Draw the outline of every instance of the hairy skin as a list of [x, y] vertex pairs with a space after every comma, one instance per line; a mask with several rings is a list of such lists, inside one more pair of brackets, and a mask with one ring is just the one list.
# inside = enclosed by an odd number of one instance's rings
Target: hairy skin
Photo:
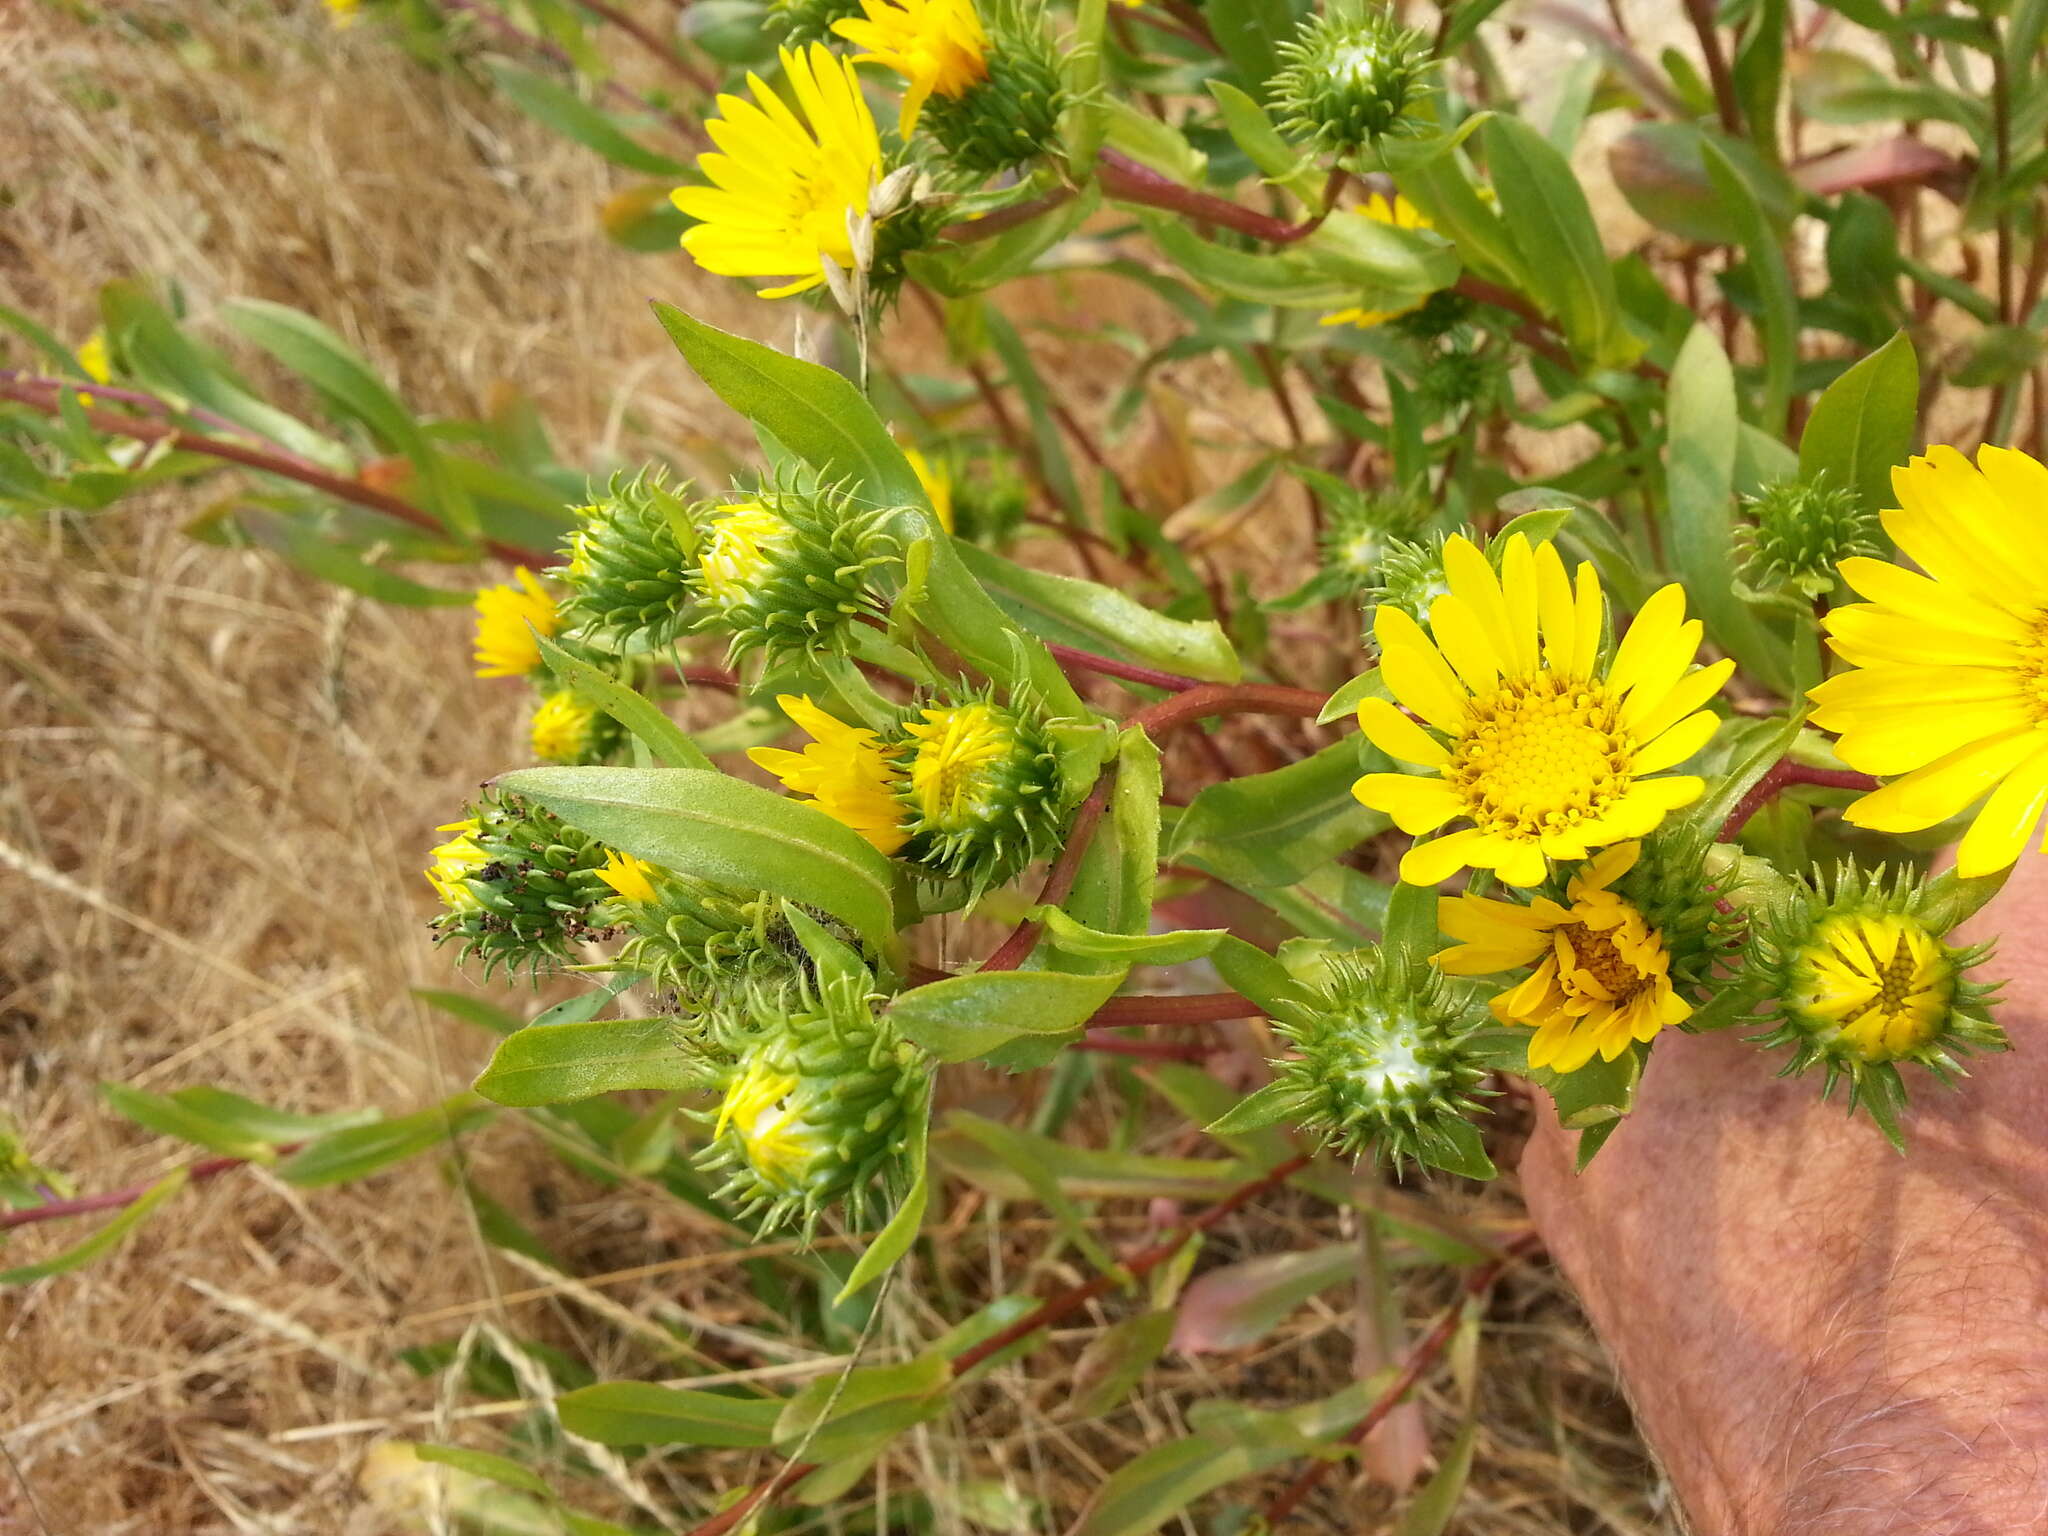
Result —
[[2027, 853], [2003, 895], [1965, 932], [2006, 936], [1987, 973], [2011, 977], [1999, 1014], [2015, 1053], [1976, 1060], [1975, 1075], [1950, 1094], [1909, 1071], [1908, 1157], [1897, 1156], [1868, 1122], [1818, 1100], [1816, 1078], [1772, 1081], [1739, 1030], [1708, 1036], [1666, 1035], [1647, 1070], [1638, 1110], [1582, 1176], [1570, 1169], [1574, 1138], [1544, 1113], [1520, 1169], [1531, 1209], [1617, 1363], [1644, 1428], [1699, 1536], [2005, 1536], [2048, 1529], [2048, 858]]

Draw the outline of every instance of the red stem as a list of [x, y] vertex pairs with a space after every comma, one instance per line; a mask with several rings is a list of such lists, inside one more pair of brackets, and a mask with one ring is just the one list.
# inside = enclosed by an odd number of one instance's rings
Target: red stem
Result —
[[1198, 679], [1113, 659], [1047, 640], [1046, 647], [1063, 668], [1070, 671], [1075, 669], [1159, 688], [1172, 692], [1180, 692], [1208, 686]]
[[717, 93], [717, 82], [693, 63], [676, 52], [635, 19], [604, 0], [576, 0], [579, 4], [632, 37], [640, 47], [676, 73], [707, 99]]
[[[1532, 1228], [1510, 1241], [1496, 1258], [1473, 1272], [1462, 1286], [1459, 1298], [1448, 1308], [1428, 1335], [1413, 1348], [1393, 1382], [1378, 1396], [1361, 1420], [1343, 1437], [1343, 1444], [1359, 1446], [1409, 1394], [1454, 1337], [1466, 1305], [1489, 1289], [1509, 1264], [1539, 1246], [1541, 1238]], [[1337, 1463], [1333, 1458], [1313, 1460], [1265, 1509], [1263, 1523], [1269, 1530], [1291, 1514]]]
[[995, 237], [1071, 200], [1074, 194], [1072, 189], [1063, 187], [1039, 197], [996, 210], [978, 219], [965, 220], [945, 226], [939, 232], [939, 239], [957, 244], [971, 243]]
[[1100, 1027], [1172, 1027], [1257, 1017], [1265, 1012], [1260, 1006], [1232, 991], [1209, 994], [1170, 995], [1137, 995], [1111, 999], [1089, 1017], [1088, 1024]]
[[1203, 684], [1147, 706], [1127, 717], [1126, 724], [1139, 727], [1154, 737], [1199, 718], [1246, 713], [1278, 715], [1315, 719], [1328, 703], [1329, 695], [1284, 685], [1254, 684]]
[[[1108, 794], [1114, 779], [1114, 768], [1104, 769], [1076, 814], [1067, 840], [1050, 870], [1036, 905], [1057, 906], [1070, 894], [1084, 856], [1107, 805]], [[1043, 925], [1028, 919], [1020, 923], [979, 968], [981, 972], [1013, 970], [1032, 952]]]
[[[338, 476], [297, 459], [223, 439], [190, 432], [165, 423], [88, 408], [86, 418], [98, 431], [146, 442], [167, 441], [174, 449], [231, 462], [288, 479], [426, 531], [446, 535], [450, 532], [427, 511], [353, 479]], [[0, 398], [10, 399], [55, 416], [60, 413], [56, 390], [0, 381]], [[553, 556], [486, 538], [481, 546], [494, 557], [517, 564], [539, 566], [553, 564]]]
[[1871, 775], [1853, 771], [1812, 768], [1784, 759], [1773, 766], [1740, 798], [1721, 828], [1718, 840], [1731, 843], [1757, 811], [1788, 786], [1801, 785], [1837, 789], [1871, 791], [1879, 787], [1879, 781]]
[[1229, 228], [1271, 244], [1287, 245], [1305, 238], [1322, 224], [1325, 213], [1298, 224], [1268, 215], [1211, 194], [1183, 186], [1115, 150], [1104, 149], [1096, 159], [1097, 178], [1105, 194], [1119, 200], [1179, 213], [1193, 219]]
[[[18, 1210], [0, 1211], [0, 1231], [132, 1205], [161, 1180], [152, 1180], [121, 1189], [54, 1201]], [[230, 1170], [248, 1165], [249, 1159], [221, 1156], [193, 1163], [187, 1167], [188, 1182], [195, 1183], [210, 1179]], [[298, 1143], [277, 1147], [276, 1154], [281, 1157], [298, 1150]]]

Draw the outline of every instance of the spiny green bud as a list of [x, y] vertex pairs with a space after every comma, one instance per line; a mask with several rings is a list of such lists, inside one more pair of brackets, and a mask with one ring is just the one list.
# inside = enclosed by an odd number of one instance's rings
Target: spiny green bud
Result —
[[[709, 1003], [743, 986], [809, 981], [815, 972], [806, 950], [789, 923], [781, 899], [761, 893], [744, 895], [614, 851], [597, 875], [614, 893], [597, 914], [606, 922], [630, 935], [618, 956], [620, 969], [643, 974], [657, 987], [673, 989], [684, 1003]], [[811, 916], [830, 936], [855, 949], [859, 940], [836, 919], [813, 912]]]
[[1770, 874], [1734, 850], [1713, 844], [1711, 831], [1685, 822], [1669, 822], [1643, 841], [1639, 857], [1615, 884], [1614, 890], [1640, 913], [1648, 929], [1659, 936], [1667, 957], [1669, 982], [1683, 995], [1697, 998], [1721, 985], [1747, 946], [1752, 916], [1762, 919], [1764, 904], [1755, 885]]
[[625, 731], [612, 717], [580, 698], [573, 690], [559, 689], [546, 694], [536, 707], [529, 723], [530, 746], [534, 757], [542, 763], [564, 765], [590, 765], [604, 762], [624, 743]]
[[1998, 984], [1972, 981], [1969, 973], [1989, 955], [1989, 946], [1950, 947], [1933, 925], [1929, 889], [1904, 868], [1888, 879], [1883, 866], [1866, 875], [1851, 861], [1839, 867], [1831, 883], [1816, 877], [1769, 919], [1758, 923], [1749, 977], [1762, 989], [1772, 1031], [1756, 1038], [1765, 1046], [1790, 1048], [1793, 1054], [1781, 1076], [1822, 1067], [1824, 1098], [1843, 1077], [1850, 1082], [1848, 1109], [1865, 1108], [1895, 1146], [1904, 1147], [1896, 1119], [1907, 1098], [1898, 1063], [1917, 1062], [1946, 1085], [1963, 1072], [1958, 1056], [2008, 1049], [2006, 1035], [1989, 1015]]
[[1810, 480], [1786, 479], [1772, 482], [1748, 503], [1755, 524], [1740, 534], [1744, 578], [1752, 588], [1789, 590], [1810, 601], [1833, 591], [1841, 561], [1852, 556], [1875, 556], [1882, 553], [1878, 517], [1851, 488], [1830, 484], [1824, 471]]
[[1417, 132], [1419, 108], [1429, 95], [1435, 63], [1422, 32], [1402, 27], [1383, 11], [1338, 3], [1306, 20], [1293, 38], [1281, 43], [1278, 50], [1283, 66], [1270, 82], [1268, 95], [1285, 131], [1326, 151], [1341, 154], [1373, 143], [1383, 137]]
[[[1351, 591], [1367, 591], [1375, 585], [1383, 562], [1395, 548], [1420, 535], [1432, 512], [1420, 495], [1400, 490], [1367, 491], [1343, 484], [1340, 493], [1325, 494], [1326, 523], [1323, 544], [1324, 567], [1342, 575]], [[1317, 486], [1329, 490], [1320, 479]]]
[[1375, 582], [1366, 596], [1369, 607], [1392, 606], [1404, 612], [1427, 628], [1431, 605], [1450, 591], [1443, 564], [1444, 534], [1438, 533], [1415, 541], [1394, 537], [1389, 538], [1380, 557]]
[[1498, 361], [1491, 353], [1451, 345], [1439, 351], [1422, 365], [1415, 391], [1424, 408], [1439, 417], [1467, 407], [1482, 407], [1494, 397], [1503, 376]]
[[861, 507], [849, 489], [802, 490], [764, 487], [751, 496], [698, 510], [699, 536], [691, 585], [703, 607], [698, 628], [729, 633], [732, 658], [758, 648], [773, 660], [790, 653], [843, 646], [847, 629], [862, 618], [882, 614], [882, 601], [872, 585], [874, 571], [899, 558], [898, 544], [886, 530], [889, 509]]
[[1274, 1000], [1274, 1029], [1295, 1045], [1296, 1055], [1273, 1062], [1277, 1079], [1216, 1128], [1242, 1129], [1264, 1117], [1288, 1119], [1342, 1155], [1357, 1157], [1367, 1152], [1393, 1163], [1412, 1162], [1486, 1177], [1493, 1171], [1470, 1118], [1480, 1107], [1486, 1068], [1471, 1043], [1476, 1025], [1443, 977], [1388, 950], [1333, 954], [1323, 962], [1322, 979], [1299, 1000]]
[[625, 479], [615, 475], [604, 498], [578, 510], [581, 520], [563, 548], [567, 564], [552, 571], [572, 589], [560, 611], [570, 634], [615, 652], [654, 650], [668, 646], [687, 628], [696, 538], [685, 502], [666, 486], [664, 473], [658, 470]]
[[938, 876], [967, 881], [975, 894], [1006, 881], [1051, 847], [1060, 829], [1060, 783], [1056, 755], [1030, 709], [1001, 705], [986, 697], [927, 707], [902, 726], [902, 739], [889, 749], [900, 774], [895, 789], [904, 810], [905, 856]]
[[923, 107], [922, 121], [956, 168], [979, 180], [1035, 160], [1056, 144], [1058, 121], [1066, 100], [1056, 59], [1036, 19], [1011, 18], [991, 24], [986, 78], [956, 98], [934, 94]]
[[602, 925], [593, 921], [593, 909], [610, 893], [598, 873], [608, 856], [605, 847], [544, 809], [509, 795], [488, 792], [466, 819], [438, 829], [454, 835], [435, 849], [427, 876], [445, 907], [433, 923], [437, 942], [460, 942], [462, 960], [479, 955], [486, 977], [496, 966], [540, 972], [566, 958], [573, 943], [605, 936]]
[[964, 540], [998, 552], [1008, 545], [1023, 525], [1030, 506], [1031, 491], [1012, 456], [996, 454], [974, 460], [959, 472], [946, 468], [950, 484], [952, 533]]
[[859, 0], [769, 0], [767, 11], [768, 26], [781, 28], [785, 34], [785, 45], [792, 48], [803, 48], [814, 42], [834, 43], [833, 24], [839, 20], [858, 17], [863, 13]]
[[921, 1050], [901, 1038], [877, 1005], [883, 1000], [866, 971], [844, 972], [792, 988], [754, 986], [704, 1017], [706, 1060], [721, 1104], [703, 1117], [712, 1124], [712, 1139], [697, 1160], [702, 1168], [728, 1171], [718, 1198], [735, 1202], [743, 1218], [758, 1219], [763, 1233], [799, 1221], [807, 1241], [824, 1213], [837, 1203], [856, 1229], [902, 1201], [914, 1176], [907, 1153], [912, 1136], [929, 1112], [930, 1063]]

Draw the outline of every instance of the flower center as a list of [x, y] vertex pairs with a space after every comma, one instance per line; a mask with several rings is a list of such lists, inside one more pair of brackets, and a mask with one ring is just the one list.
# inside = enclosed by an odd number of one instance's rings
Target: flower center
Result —
[[1564, 923], [1556, 930], [1565, 940], [1574, 955], [1577, 970], [1591, 976], [1617, 1005], [1624, 1004], [1651, 981], [1621, 953], [1607, 933], [1576, 922]]
[[1447, 778], [1465, 800], [1468, 816], [1481, 830], [1517, 839], [1532, 839], [1604, 814], [1629, 787], [1634, 744], [1620, 727], [1618, 705], [1603, 686], [1542, 671], [1528, 677], [1503, 681], [1490, 696], [1473, 699], [1465, 726], [1455, 742]]
[[2023, 706], [2033, 714], [2037, 728], [2048, 728], [2048, 608], [2036, 613], [2030, 624], [2028, 636], [2017, 645], [2018, 658], [2015, 667]]
[[854, 205], [843, 177], [834, 177], [831, 166], [821, 158], [815, 167], [791, 176], [789, 196], [789, 221], [803, 241], [813, 246], [823, 255], [830, 255], [841, 268], [852, 269], [854, 262], [847, 215]]
[[996, 767], [1010, 755], [1015, 739], [1005, 724], [982, 706], [963, 706], [912, 731], [920, 738], [909, 771], [912, 796], [924, 817], [946, 830], [957, 830], [988, 807], [997, 778]]

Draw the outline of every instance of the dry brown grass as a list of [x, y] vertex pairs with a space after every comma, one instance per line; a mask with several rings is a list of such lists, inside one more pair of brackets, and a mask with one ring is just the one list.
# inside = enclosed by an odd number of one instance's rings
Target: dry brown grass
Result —
[[[466, 1085], [486, 1046], [408, 996], [453, 974], [426, 941], [420, 850], [466, 789], [519, 753], [517, 693], [469, 677], [459, 617], [361, 604], [253, 554], [224, 554], [181, 535], [195, 498], [159, 494], [94, 517], [0, 523], [0, 1095], [36, 1155], [95, 1190], [154, 1177], [181, 1154], [103, 1110], [95, 1085], [211, 1082], [289, 1109], [420, 1106]], [[306, 308], [358, 344], [424, 409], [473, 414], [504, 379], [536, 395], [567, 461], [597, 466], [652, 449], [745, 448], [745, 433], [706, 404], [640, 306], [650, 290], [756, 333], [787, 322], [731, 286], [705, 284], [675, 260], [619, 255], [591, 233], [607, 173], [458, 80], [405, 66], [368, 31], [335, 40], [313, 7], [189, 2], [131, 7], [90, 27], [41, 9], [0, 37], [1, 299], [82, 337], [100, 281], [141, 273], [175, 280], [195, 313], [248, 293]], [[485, 1325], [571, 1350], [601, 1374], [656, 1376], [670, 1357], [801, 1376], [830, 1362], [778, 1333], [710, 1222], [633, 1183], [607, 1190], [563, 1167], [528, 1123], [508, 1115], [465, 1141], [461, 1170], [425, 1158], [357, 1186], [303, 1192], [249, 1170], [188, 1193], [129, 1248], [83, 1273], [0, 1297], [0, 1533], [381, 1532], [424, 1528], [358, 1490], [365, 1449], [390, 1437], [492, 1445], [516, 1415], [402, 1366], [395, 1353]], [[1253, 1355], [1173, 1365], [1133, 1407], [1098, 1425], [1068, 1426], [1054, 1416], [1087, 1328], [997, 1377], [916, 1439], [892, 1486], [1006, 1479], [1055, 1530], [1104, 1470], [1182, 1427], [1189, 1404], [1219, 1395], [1278, 1405], [1334, 1389], [1351, 1375], [1350, 1324], [1332, 1296]], [[1547, 1272], [1506, 1285], [1483, 1355], [1484, 1431], [1465, 1532], [1666, 1531], [1600, 1352]], [[750, 1474], [746, 1457], [670, 1458], [574, 1480], [589, 1504], [629, 1517], [636, 1486], [684, 1515]], [[455, 1183], [484, 1188], [537, 1230], [589, 1287], [537, 1278], [482, 1244]], [[977, 1223], [952, 1247], [947, 1279], [967, 1297], [1030, 1284], [1042, 1226], [995, 1238]], [[1247, 1254], [1337, 1235], [1327, 1211], [1284, 1206], [1236, 1224], [1218, 1249]], [[1131, 444], [1125, 467], [1168, 502], [1190, 474], [1163, 426]], [[898, 1286], [881, 1345], [905, 1345], [939, 1328], [939, 1292]], [[1079, 403], [1099, 404], [1112, 374], [1079, 342], [1054, 359]], [[1387, 1499], [1370, 1491], [1323, 1501], [1326, 1528], [1366, 1525]], [[1207, 409], [1258, 410], [1195, 373], [1175, 382]], [[1406, 1314], [1425, 1318], [1446, 1294], [1441, 1276], [1407, 1281]], [[10, 1263], [52, 1251], [62, 1236], [46, 1227], [8, 1245]], [[934, 366], [913, 333], [902, 359]]]

